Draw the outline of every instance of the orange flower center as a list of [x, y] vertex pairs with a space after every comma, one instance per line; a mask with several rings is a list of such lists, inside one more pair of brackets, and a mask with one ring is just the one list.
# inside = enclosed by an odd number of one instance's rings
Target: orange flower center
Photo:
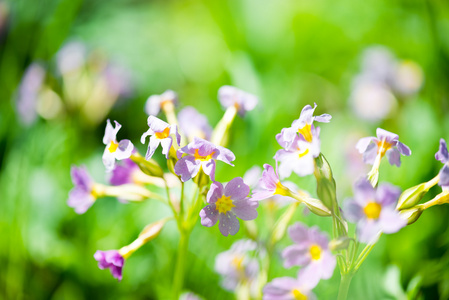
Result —
[[298, 128], [298, 133], [300, 133], [308, 143], [312, 142], [312, 135], [311, 128], [311, 124], [306, 124], [305, 126], [299, 129]]
[[156, 132], [155, 135], [158, 139], [164, 139], [168, 137], [170, 133], [170, 128], [168, 127], [166, 128], [165, 128], [163, 132]]
[[377, 144], [378, 148], [377, 153], [383, 156], [385, 155], [386, 151], [392, 147], [392, 144], [389, 143], [384, 140], [380, 141], [378, 141]]
[[108, 148], [109, 152], [112, 153], [116, 151], [119, 145], [119, 144], [113, 141], [112, 140]]
[[216, 152], [213, 152], [206, 156], [203, 156], [199, 155], [198, 150], [199, 149], [195, 149], [195, 153], [194, 156], [196, 160], [206, 161], [211, 159], [213, 155]]

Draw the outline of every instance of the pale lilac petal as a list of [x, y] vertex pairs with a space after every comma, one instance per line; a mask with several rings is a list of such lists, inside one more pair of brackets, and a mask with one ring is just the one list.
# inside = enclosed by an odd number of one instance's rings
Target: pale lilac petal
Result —
[[327, 236], [327, 235], [320, 231], [321, 230], [317, 227], [319, 226], [314, 226], [310, 228], [308, 233], [309, 237], [308, 239], [313, 243], [318, 245], [323, 249], [328, 249], [329, 240]]
[[311, 124], [313, 121], [313, 114], [317, 106], [315, 103], [313, 109], [311, 105], [306, 105], [301, 111], [299, 120], [307, 124]]
[[284, 260], [284, 267], [286, 268], [290, 268], [294, 266], [304, 266], [310, 264], [311, 260], [310, 256], [309, 251], [308, 245], [304, 244], [302, 244], [289, 246], [290, 247], [285, 248], [283, 252], [282, 251], [282, 256]]
[[250, 189], [248, 185], [246, 185], [241, 177], [235, 177], [237, 178], [233, 178], [229, 183], [228, 182], [224, 190], [224, 194], [229, 197], [230, 196], [232, 200], [242, 200], [246, 198], [249, 195]]
[[343, 211], [345, 219], [352, 223], [356, 223], [365, 216], [363, 211], [363, 207], [359, 204], [356, 202], [352, 200], [348, 200], [343, 203]]
[[216, 158], [217, 159], [222, 161], [232, 166], [234, 166], [231, 162], [235, 160], [235, 156], [233, 152], [226, 148], [219, 146], [216, 147], [219, 149], [219, 152]]
[[216, 208], [215, 204], [210, 204], [203, 208], [200, 212], [201, 223], [203, 226], [210, 227], [214, 226], [217, 223], [218, 219], [219, 213], [216, 209]]
[[245, 221], [253, 220], [256, 219], [258, 214], [256, 208], [258, 207], [258, 203], [259, 202], [248, 199], [245, 199], [241, 200], [233, 201], [233, 204], [236, 206], [232, 208], [232, 212], [239, 218]]
[[445, 164], [441, 170], [440, 169], [439, 176], [439, 181], [438, 185], [439, 185], [442, 187], [449, 187], [449, 167], [446, 163], [446, 166]]
[[117, 278], [120, 281], [122, 278], [122, 269], [124, 265], [125, 259], [121, 256], [117, 250], [102, 251], [98, 250], [94, 255], [94, 257], [98, 262], [98, 267], [101, 269], [109, 268], [113, 277]]
[[294, 299], [291, 291], [298, 287], [298, 282], [295, 278], [287, 277], [283, 277], [279, 278], [275, 278], [263, 288], [263, 300], [287, 300]]
[[376, 198], [377, 202], [381, 204], [383, 208], [389, 206], [395, 206], [396, 203], [398, 199], [401, 194], [401, 190], [397, 187], [387, 183], [383, 183], [385, 184], [380, 185], [377, 190], [376, 193]]
[[227, 214], [219, 214], [219, 229], [223, 236], [234, 235], [239, 231], [239, 226], [240, 228], [239, 222], [234, 214], [230, 212], [225, 213]]
[[103, 138], [103, 142], [105, 145], [109, 144], [110, 141], [115, 141], [117, 133], [121, 127], [121, 126], [117, 121], [113, 121], [115, 122], [115, 128], [113, 128], [109, 119], [108, 118], [104, 136]]
[[405, 156], [409, 156], [411, 155], [411, 151], [409, 147], [402, 143], [398, 141], [397, 144], [397, 148], [401, 154]]
[[159, 95], [151, 95], [147, 100], [145, 104], [145, 112], [149, 115], [153, 115], [157, 116], [160, 111], [160, 108], [161, 98]]
[[170, 126], [170, 134], [172, 135], [174, 134], [176, 138], [176, 141], [178, 145], [179, 146], [181, 142], [181, 137], [178, 131], [177, 125], [175, 124]]
[[78, 214], [82, 214], [84, 213], [93, 205], [95, 201], [95, 197], [88, 192], [83, 191], [74, 187], [69, 193], [69, 198], [67, 202], [67, 206], [74, 208], [75, 212]]
[[166, 157], [167, 160], [169, 156], [169, 154], [170, 148], [172, 147], [172, 143], [173, 141], [172, 137], [169, 137], [161, 140], [162, 152]]
[[382, 231], [388, 234], [397, 232], [399, 230], [407, 225], [407, 221], [401, 218], [398, 212], [392, 208], [391, 209], [385, 208], [383, 208], [379, 217], [378, 221], [380, 224]]
[[290, 152], [286, 151], [282, 149], [277, 151], [274, 158], [279, 164], [278, 173], [279, 171], [279, 177], [283, 179], [284, 178], [288, 178], [291, 174], [292, 173], [295, 166], [296, 154], [292, 152]]
[[315, 116], [314, 119], [314, 121], [327, 123], [330, 122], [330, 121], [332, 117], [330, 114], [323, 114], [319, 116]]
[[297, 244], [300, 244], [305, 241], [308, 240], [308, 228], [303, 224], [299, 222], [296, 222], [296, 223], [288, 227], [288, 234], [291, 239]]
[[359, 152], [360, 153], [364, 153], [367, 149], [371, 141], [375, 140], [375, 138], [373, 137], [364, 137], [366, 138], [362, 138], [357, 142], [356, 147], [356, 148]]
[[220, 198], [223, 196], [223, 185], [219, 182], [213, 182], [211, 185], [206, 198], [208, 203], [214, 203]]
[[85, 166], [77, 167], [73, 165], [72, 166], [70, 172], [72, 181], [75, 186], [75, 187], [80, 188], [85, 191], [90, 191], [92, 186], [93, 181], [89, 175]]
[[376, 131], [377, 139], [380, 141], [384, 140], [388, 143], [394, 145], [392, 146], [396, 146], [399, 136], [398, 135], [383, 129], [379, 128], [378, 127]]
[[110, 152], [108, 149], [109, 148], [106, 148], [103, 154], [102, 159], [105, 166], [107, 172], [109, 172], [113, 170], [115, 166], [115, 160], [116, 162], [115, 155], [115, 154]]
[[378, 148], [377, 144], [373, 143], [371, 145], [370, 143], [366, 150], [363, 154], [363, 159], [364, 163], [369, 164], [374, 164], [377, 154]]
[[334, 270], [336, 266], [336, 256], [332, 255], [330, 251], [323, 251], [322, 253], [322, 257], [320, 258], [321, 262], [320, 261], [321, 267], [320, 265], [322, 277], [320, 278], [325, 279], [329, 279], [332, 277]]
[[376, 235], [377, 237], [380, 232], [381, 232], [382, 228], [379, 222], [372, 220], [361, 220], [357, 225], [357, 232], [359, 240], [364, 243], [371, 243], [375, 242]]
[[194, 157], [190, 156], [188, 156], [181, 158], [175, 165], [174, 170], [177, 175], [181, 176], [181, 182], [185, 182], [192, 178], [196, 176], [199, 171], [201, 164], [201, 163], [196, 161]]
[[206, 116], [200, 113], [193, 107], [188, 106], [181, 110], [178, 114], [178, 120], [181, 131], [192, 140], [194, 136], [197, 136], [209, 140], [211, 136], [212, 132], [212, 127], [210, 126]]
[[[322, 279], [329, 279], [327, 278], [323, 278], [323, 268], [322, 270], [323, 265], [322, 263], [315, 261], [312, 262], [306, 265], [300, 270], [304, 275], [304, 277], [307, 277], [308, 284], [313, 285], [317, 285], [321, 278]], [[298, 281], [300, 284], [302, 283]]]
[[134, 146], [130, 140], [126, 139], [120, 141], [118, 146], [115, 152], [115, 157], [117, 160], [121, 160], [126, 159], [130, 157], [134, 149]]
[[216, 164], [214, 160], [212, 158], [211, 160], [202, 162], [201, 163], [202, 168], [205, 174], [210, 176], [210, 178], [213, 182], [215, 179], [215, 172]]
[[390, 164], [392, 165], [396, 165], [398, 168], [401, 164], [400, 157], [400, 152], [397, 150], [399, 149], [391, 148], [388, 151], [387, 149], [386, 155]]
[[436, 159], [443, 163], [447, 163], [449, 160], [449, 155], [446, 142], [445, 140], [441, 138], [440, 140], [439, 149], [435, 156]]
[[258, 190], [254, 191], [251, 197], [252, 200], [258, 201], [266, 199], [271, 197], [274, 195], [274, 191], [262, 190]]
[[367, 203], [376, 199], [376, 192], [369, 181], [365, 178], [362, 178], [355, 183], [354, 188], [354, 199], [360, 206], [364, 207]]
[[152, 135], [154, 135], [154, 131], [151, 129], [149, 129], [142, 135], [140, 140], [142, 144], [145, 144], [146, 137]]
[[150, 139], [146, 155], [145, 157], [147, 161], [148, 160], [151, 159], [159, 145], [161, 141], [154, 135], [153, 134], [150, 138]]
[[244, 176], [243, 177], [243, 181], [252, 189], [257, 187], [259, 180], [260, 179], [262, 174], [262, 170], [259, 166], [255, 165], [245, 172]]
[[[301, 290], [308, 291], [309, 291], [315, 287], [318, 283], [317, 281], [312, 278], [309, 278], [308, 274], [304, 273], [301, 269], [298, 273], [297, 280], [300, 285]], [[313, 299], [309, 297], [308, 299]]]
[[154, 116], [150, 115], [147, 120], [147, 123], [150, 129], [154, 132], [163, 132], [166, 128], [170, 126], [169, 124], [162, 120]]

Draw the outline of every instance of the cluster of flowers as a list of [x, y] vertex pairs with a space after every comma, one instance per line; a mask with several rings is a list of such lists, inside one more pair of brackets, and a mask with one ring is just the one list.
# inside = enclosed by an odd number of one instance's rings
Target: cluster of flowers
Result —
[[[290, 199], [289, 207], [275, 223], [267, 240], [262, 240], [256, 235], [250, 240], [237, 241], [229, 251], [217, 255], [215, 270], [223, 276], [222, 287], [236, 292], [243, 290], [254, 296], [262, 290], [264, 299], [314, 299], [312, 289], [323, 279], [330, 279], [338, 262], [342, 276], [355, 273], [382, 233], [394, 233], [417, 220], [426, 208], [449, 201], [449, 155], [445, 141], [441, 140], [436, 159], [445, 164], [438, 175], [430, 181], [411, 188], [401, 193], [400, 189], [387, 183], [378, 185], [380, 162], [385, 155], [391, 165], [401, 166], [400, 155], [408, 156], [412, 153], [407, 146], [399, 141], [399, 135], [377, 128], [377, 137], [362, 138], [355, 147], [362, 154], [364, 162], [373, 166], [367, 176], [358, 180], [354, 186], [354, 198], [344, 202], [342, 210], [336, 197], [335, 184], [331, 169], [320, 150], [320, 129], [313, 122], [331, 122], [330, 114], [314, 116], [315, 106], [306, 105], [297, 120], [275, 136], [281, 148], [274, 156], [275, 166], [266, 164], [256, 184], [257, 169], [250, 169], [245, 176], [233, 178], [227, 184], [215, 180], [216, 162], [221, 161], [232, 166], [236, 156], [224, 146], [230, 126], [237, 114], [242, 116], [257, 105], [257, 97], [230, 86], [225, 86], [219, 89], [218, 98], [227, 111], [213, 130], [206, 118], [190, 106], [175, 115], [175, 107], [179, 104], [176, 93], [169, 91], [149, 98], [146, 105], [149, 129], [141, 136], [141, 144], [150, 139], [145, 157], [141, 156], [129, 140], [116, 140], [121, 125], [116, 122], [114, 128], [108, 119], [103, 143], [107, 146], [102, 157], [112, 185], [108, 186], [93, 182], [84, 168], [72, 167], [72, 177], [75, 187], [70, 193], [68, 203], [78, 213], [83, 213], [101, 196], [116, 196], [121, 201], [141, 201], [148, 198], [159, 199], [171, 207], [173, 216], [148, 225], [134, 242], [118, 250], [98, 251], [94, 255], [101, 269], [108, 267], [115, 278], [121, 279], [124, 260], [144, 244], [156, 237], [169, 219], [176, 219], [181, 235], [188, 236], [199, 217], [203, 226], [211, 227], [217, 224], [222, 236], [235, 235], [240, 229], [239, 219], [246, 221], [257, 219], [259, 202], [266, 202], [270, 199]], [[270, 254], [286, 232], [295, 244], [284, 249], [282, 256], [286, 268], [301, 266], [296, 278], [284, 277], [274, 279], [267, 283], [266, 272]], [[331, 218], [334, 235], [332, 241], [316, 226], [310, 228], [298, 222], [288, 227], [297, 208], [302, 202], [312, 214]], [[293, 173], [301, 176], [314, 175], [317, 181], [317, 199], [284, 179]], [[424, 204], [418, 204], [429, 189], [438, 183], [444, 191], [434, 199]], [[159, 147], [167, 160], [167, 168], [172, 173], [165, 173], [152, 157]], [[193, 182], [198, 191], [190, 202], [184, 201], [184, 185], [188, 182]], [[167, 199], [148, 189], [146, 185], [166, 187]], [[169, 188], [182, 186], [179, 199], [170, 198]], [[355, 236], [349, 237], [347, 221], [357, 224]], [[156, 117], [160, 111], [165, 112], [168, 123]], [[357, 258], [357, 250], [360, 243], [367, 244]], [[117, 165], [116, 159], [124, 162]]]

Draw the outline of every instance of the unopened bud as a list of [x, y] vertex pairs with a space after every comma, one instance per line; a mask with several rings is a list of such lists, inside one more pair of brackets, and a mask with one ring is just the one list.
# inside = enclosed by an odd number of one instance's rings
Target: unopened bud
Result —
[[338, 207], [336, 196], [336, 188], [335, 181], [333, 177], [331, 168], [324, 156], [321, 153], [315, 160], [315, 166], [314, 175], [317, 181], [317, 193], [318, 197], [322, 202], [330, 211], [334, 212]]
[[331, 212], [319, 199], [311, 198], [305, 198], [304, 201], [304, 203], [311, 212], [319, 216], [331, 216]]
[[130, 158], [133, 162], [137, 164], [142, 171], [143, 172], [148, 175], [158, 177], [163, 177], [164, 173], [162, 169], [156, 161], [152, 159], [148, 160], [147, 160], [138, 153], [137, 152], [132, 154]]
[[339, 238], [331, 240], [329, 243], [329, 247], [331, 251], [335, 251], [347, 249], [352, 239], [353, 238], [345, 237], [339, 237]]
[[426, 189], [426, 183], [423, 183], [416, 186], [410, 188], [406, 190], [400, 195], [396, 209], [398, 210], [402, 210], [411, 208], [418, 204], [420, 201], [428, 191], [428, 189]]
[[422, 206], [419, 205], [409, 209], [404, 209], [399, 212], [399, 214], [401, 217], [403, 219], [407, 221], [407, 225], [409, 225], [413, 223], [418, 220], [418, 219], [421, 215], [424, 209], [423, 210]]

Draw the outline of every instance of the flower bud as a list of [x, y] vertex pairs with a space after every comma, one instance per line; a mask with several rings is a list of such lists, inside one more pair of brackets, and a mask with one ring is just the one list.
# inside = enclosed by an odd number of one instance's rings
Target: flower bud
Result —
[[288, 208], [278, 220], [274, 227], [270, 240], [270, 241], [273, 245], [282, 239], [282, 238], [285, 234], [287, 227], [295, 212], [297, 207], [298, 206], [300, 202], [295, 202], [291, 204]]
[[321, 153], [315, 160], [315, 169], [314, 174], [317, 181], [317, 193], [318, 197], [327, 208], [332, 212], [338, 209], [338, 205], [336, 199], [336, 186], [335, 181], [333, 177], [331, 168], [324, 156]]
[[352, 239], [348, 237], [339, 237], [339, 238], [331, 240], [329, 243], [329, 247], [331, 251], [335, 251], [347, 249]]
[[422, 184], [417, 185], [406, 190], [400, 195], [396, 209], [398, 210], [402, 210], [411, 208], [418, 204], [420, 201], [428, 191], [428, 189], [426, 189], [426, 183], [422, 183]]
[[306, 197], [308, 198], [304, 198], [304, 203], [311, 212], [319, 216], [331, 216], [331, 211], [318, 199], [312, 198]]
[[142, 171], [143, 172], [148, 175], [158, 177], [163, 177], [164, 173], [162, 169], [156, 161], [152, 159], [148, 160], [147, 160], [139, 154], [136, 152], [131, 155], [130, 159], [132, 159], [139, 167]]
[[422, 206], [419, 205], [409, 209], [404, 209], [399, 212], [400, 216], [405, 220], [407, 221], [407, 225], [409, 225], [413, 223], [418, 220], [424, 210], [422, 207]]

